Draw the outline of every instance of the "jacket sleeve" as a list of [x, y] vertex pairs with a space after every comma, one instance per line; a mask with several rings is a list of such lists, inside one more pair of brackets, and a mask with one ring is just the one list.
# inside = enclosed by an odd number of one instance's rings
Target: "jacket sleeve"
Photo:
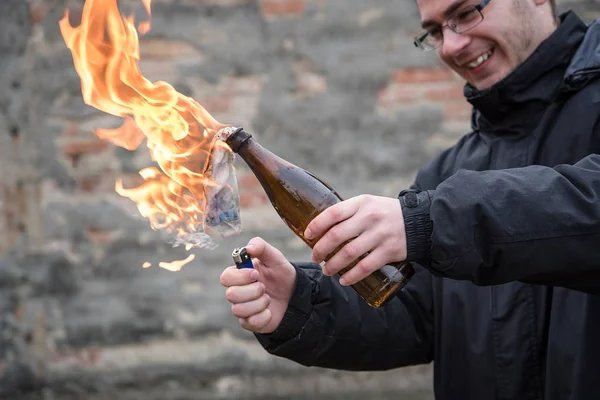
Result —
[[276, 331], [270, 334], [254, 334], [269, 353], [290, 359], [303, 365], [346, 370], [383, 370], [403, 366], [430, 362], [433, 357], [433, 334], [432, 275], [422, 267], [415, 265], [416, 272], [404, 288], [389, 302], [379, 309], [371, 308], [350, 288], [340, 286], [336, 278], [324, 276], [318, 263], [293, 264], [297, 270], [296, 288], [282, 322]]
[[561, 165], [554, 167], [532, 166], [513, 169], [475, 172], [461, 170], [430, 191], [403, 191], [400, 197], [405, 216], [408, 259], [425, 265], [436, 275], [455, 279], [470, 280], [479, 285], [499, 284], [513, 281], [566, 287], [592, 293], [600, 293], [600, 155], [592, 154], [574, 165]]

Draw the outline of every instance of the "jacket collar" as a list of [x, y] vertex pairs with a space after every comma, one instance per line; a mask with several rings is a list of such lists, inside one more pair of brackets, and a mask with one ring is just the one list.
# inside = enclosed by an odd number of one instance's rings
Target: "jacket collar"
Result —
[[563, 78], [573, 56], [584, 38], [587, 28], [586, 24], [574, 13], [570, 11], [561, 15], [559, 27], [545, 40], [538, 47], [532, 55], [506, 77], [488, 89], [478, 90], [467, 83], [464, 88], [464, 94], [468, 102], [474, 106], [474, 112], [472, 122], [474, 129], [488, 129], [530, 120], [532, 116], [537, 115], [551, 102], [557, 90], [563, 83]]
[[584, 86], [600, 74], [600, 20], [595, 20], [589, 25], [583, 41], [577, 50], [566, 72], [562, 89], [566, 91], [573, 90], [577, 90]]

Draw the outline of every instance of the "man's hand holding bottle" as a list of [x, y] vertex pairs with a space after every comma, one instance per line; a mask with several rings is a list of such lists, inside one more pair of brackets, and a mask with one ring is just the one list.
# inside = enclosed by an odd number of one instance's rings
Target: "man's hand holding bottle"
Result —
[[334, 275], [364, 254], [368, 252], [368, 256], [359, 261], [351, 270], [343, 274], [339, 283], [346, 286], [358, 282], [388, 263], [404, 261], [407, 255], [406, 246], [406, 235], [403, 214], [399, 199], [369, 195], [359, 195], [329, 207], [312, 220], [305, 231], [305, 236], [310, 239], [322, 236], [313, 247], [312, 256], [314, 262], [320, 263], [324, 261], [326, 257], [345, 242], [350, 241], [330, 259], [326, 263], [323, 267], [323, 274], [330, 276]]
[[246, 247], [249, 256], [253, 258], [254, 269], [245, 268], [239, 269], [235, 266], [231, 266], [225, 269], [221, 275], [220, 280], [221, 284], [227, 288], [225, 294], [227, 299], [232, 305], [232, 313], [239, 318], [240, 325], [247, 330], [258, 333], [271, 333], [278, 327], [283, 317], [295, 287], [296, 279], [296, 270], [281, 252], [260, 238], [252, 238]]

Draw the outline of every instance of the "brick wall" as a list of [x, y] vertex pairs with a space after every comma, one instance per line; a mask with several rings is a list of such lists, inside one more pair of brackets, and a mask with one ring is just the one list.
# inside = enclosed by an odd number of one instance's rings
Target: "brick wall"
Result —
[[[114, 192], [115, 179], [123, 179], [127, 187], [140, 183], [138, 170], [152, 164], [145, 146], [131, 152], [97, 139], [92, 130], [119, 126], [121, 122], [82, 103], [80, 83], [56, 25], [68, 3], [75, 10], [82, 0], [3, 0], [0, 9], [0, 226], [0, 395], [13, 399], [41, 393], [50, 398], [139, 398], [249, 398], [273, 391], [278, 394], [318, 394], [351, 391], [417, 393], [417, 398], [430, 398], [430, 367], [418, 367], [383, 373], [343, 373], [305, 368], [267, 355], [231, 315], [218, 280], [221, 270], [231, 263], [230, 250], [258, 234], [275, 244], [292, 260], [307, 259], [309, 251], [279, 220], [253, 175], [242, 162], [236, 163], [244, 228], [240, 236], [223, 240], [215, 250], [191, 250], [197, 258], [177, 274], [157, 268], [142, 269], [142, 263], [187, 257], [186, 250], [173, 247], [138, 214], [134, 204]], [[417, 169], [467, 131], [470, 110], [462, 95], [462, 81], [435, 57], [415, 50], [410, 39], [418, 28], [418, 12], [413, 0], [153, 0], [153, 29], [141, 39], [141, 70], [149, 80], [164, 80], [200, 102], [218, 121], [245, 126], [264, 145], [290, 161], [308, 169], [330, 182], [345, 197], [365, 192], [393, 196], [411, 182]], [[592, 0], [568, 4], [590, 21], [600, 10]], [[123, 6], [140, 5], [137, 1], [127, 0]]]

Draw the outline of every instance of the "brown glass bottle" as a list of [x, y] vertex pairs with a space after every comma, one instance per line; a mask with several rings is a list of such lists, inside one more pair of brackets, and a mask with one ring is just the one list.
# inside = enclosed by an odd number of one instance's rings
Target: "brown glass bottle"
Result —
[[[338, 194], [324, 182], [307, 171], [282, 159], [253, 140], [250, 134], [240, 128], [232, 133], [226, 140], [229, 147], [241, 157], [251, 169], [263, 187], [273, 206], [285, 223], [312, 248], [319, 238], [308, 240], [303, 235], [305, 229], [316, 216], [330, 206], [342, 200]], [[407, 283], [414, 272], [413, 268], [407, 263], [401, 262], [388, 264], [352, 286], [357, 293], [372, 307], [379, 308]], [[341, 271], [340, 276], [356, 264], [358, 260]], [[334, 255], [345, 243], [326, 258], [327, 259]], [[367, 256], [363, 255], [359, 260]]]

